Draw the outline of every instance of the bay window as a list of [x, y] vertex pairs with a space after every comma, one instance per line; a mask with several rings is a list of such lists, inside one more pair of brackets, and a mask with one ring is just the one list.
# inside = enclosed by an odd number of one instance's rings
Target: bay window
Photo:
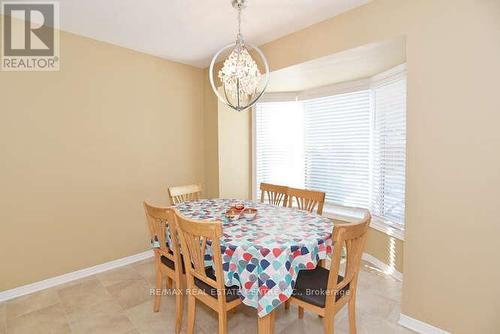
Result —
[[[368, 208], [376, 219], [398, 229], [404, 229], [405, 197], [406, 125], [406, 76], [403, 64], [370, 79], [292, 94], [268, 94], [267, 99], [256, 105], [254, 116], [254, 190], [263, 182], [324, 191], [326, 195], [326, 209], [334, 212], [344, 206]], [[258, 190], [253, 195], [259, 197]]]

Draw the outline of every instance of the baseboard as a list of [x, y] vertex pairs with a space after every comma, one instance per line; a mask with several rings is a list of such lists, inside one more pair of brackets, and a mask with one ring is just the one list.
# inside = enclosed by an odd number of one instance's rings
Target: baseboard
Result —
[[403, 274], [395, 269], [395, 268], [391, 267], [385, 263], [371, 255], [367, 253], [363, 253], [362, 258], [364, 260], [371, 263], [386, 274], [389, 275], [398, 280], [401, 281], [403, 280]]
[[0, 292], [0, 302], [15, 298], [48, 288], [86, 277], [102, 272], [124, 266], [136, 262], [152, 257], [154, 254], [152, 250], [149, 250], [144, 252], [123, 258], [115, 260], [87, 268], [65, 274], [30, 284], [3, 291]]
[[410, 317], [401, 313], [400, 318], [398, 322], [400, 325], [412, 330], [418, 333], [425, 334], [450, 334], [450, 333], [437, 327], [433, 326], [429, 324], [416, 319]]

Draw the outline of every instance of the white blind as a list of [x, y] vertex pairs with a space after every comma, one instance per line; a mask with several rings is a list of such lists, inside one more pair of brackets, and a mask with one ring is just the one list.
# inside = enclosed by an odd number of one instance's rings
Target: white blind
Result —
[[402, 66], [372, 78], [370, 88], [356, 86], [349, 92], [334, 90], [327, 96], [299, 101], [262, 103], [257, 104], [255, 123], [255, 171], [256, 189], [261, 182], [266, 182], [323, 191], [326, 193], [326, 202], [336, 209], [337, 205], [368, 208], [374, 216], [396, 225], [404, 225], [405, 201], [406, 121], [406, 77]]
[[369, 207], [369, 196], [370, 118], [370, 90], [361, 91], [353, 92], [304, 101], [305, 172], [305, 187], [326, 192], [326, 202], [349, 206]]
[[370, 208], [373, 214], [393, 223], [403, 225], [405, 210], [405, 173], [406, 151], [406, 78], [400, 74], [375, 84], [372, 89], [373, 107], [374, 112], [373, 119], [372, 144], [372, 196]]
[[[256, 109], [255, 132], [255, 157], [256, 161], [255, 165], [256, 189], [261, 182], [298, 187], [304, 187], [303, 177], [304, 173], [303, 144], [303, 111], [301, 103], [293, 101], [291, 102], [278, 102], [258, 103]], [[260, 196], [258, 190], [256, 196]]]

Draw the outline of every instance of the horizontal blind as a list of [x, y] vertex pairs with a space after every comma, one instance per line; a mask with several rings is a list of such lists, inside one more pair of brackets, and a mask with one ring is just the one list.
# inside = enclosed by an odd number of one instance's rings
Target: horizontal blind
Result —
[[405, 221], [406, 113], [406, 74], [402, 65], [371, 78], [369, 86], [352, 87], [350, 91], [332, 90], [329, 94], [317, 98], [310, 94], [300, 94], [301, 101], [275, 102], [258, 103], [256, 110], [255, 148], [256, 188], [262, 182], [266, 182], [303, 188], [319, 190], [326, 192], [326, 201], [334, 209], [337, 205], [369, 208], [373, 215], [393, 224], [403, 226]]
[[406, 152], [406, 77], [400, 74], [376, 84], [372, 87], [373, 109], [372, 154], [372, 172], [371, 203], [370, 208], [373, 214], [395, 224], [403, 225], [405, 216], [405, 174]]
[[305, 188], [324, 191], [326, 195], [326, 201], [335, 204], [365, 208], [369, 206], [370, 156], [370, 93], [368, 89], [359, 91], [303, 101], [304, 107], [304, 144], [305, 166]]
[[[292, 101], [294, 102], [270, 102], [257, 104], [255, 116], [255, 133], [256, 185], [256, 189], [259, 189], [259, 185], [263, 182], [298, 187], [304, 187], [303, 177], [304, 173], [303, 144], [303, 114], [301, 102]], [[257, 192], [258, 199], [261, 192]]]

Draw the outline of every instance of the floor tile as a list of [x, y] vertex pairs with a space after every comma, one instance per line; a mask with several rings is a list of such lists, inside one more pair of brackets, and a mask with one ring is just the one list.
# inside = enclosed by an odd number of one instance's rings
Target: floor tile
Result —
[[383, 319], [387, 319], [393, 310], [399, 304], [392, 300], [379, 295], [371, 291], [362, 291], [356, 295], [356, 314], [363, 315], [370, 315], [377, 316]]
[[117, 312], [112, 312], [109, 310], [102, 309], [95, 312], [89, 313], [89, 316], [81, 318], [70, 323], [72, 333], [77, 334], [85, 334], [89, 333], [96, 334], [104, 334], [109, 333], [120, 334], [129, 332], [135, 329], [135, 327], [127, 317], [121, 310]]
[[125, 334], [141, 334], [137, 329], [133, 329], [131, 330], [126, 332]]
[[123, 309], [127, 309], [152, 299], [151, 290], [150, 286], [144, 278], [139, 280], [132, 280], [124, 281], [111, 285], [106, 288], [113, 297], [121, 305]]
[[0, 303], [0, 334], [5, 334], [6, 332], [6, 310], [5, 312], [6, 307], [6, 303], [5, 302], [1, 302], [3, 303]]
[[62, 304], [64, 306], [64, 310], [69, 317], [78, 317], [79, 314], [84, 314], [94, 306], [101, 303], [112, 300], [112, 296], [102, 285], [96, 278], [90, 280], [86, 280], [79, 284], [73, 284], [57, 291]]
[[[357, 332], [360, 334], [375, 334], [398, 333], [414, 333], [411, 331], [407, 330], [396, 323], [392, 323], [381, 318], [376, 316], [364, 315], [360, 316], [357, 322]], [[340, 324], [339, 325], [340, 332], [342, 333], [342, 329], [346, 333], [348, 333], [348, 323]]]
[[7, 320], [7, 334], [67, 334], [72, 333], [66, 318], [61, 304], [55, 304], [17, 317], [11, 318]]
[[[208, 334], [213, 333], [217, 333], [218, 329], [218, 317], [217, 313], [202, 303], [197, 301], [196, 304], [196, 308], [195, 327], [199, 332]], [[228, 317], [228, 331], [232, 331], [231, 329], [234, 323], [231, 318], [232, 318], [230, 314]]]
[[297, 313], [297, 309], [294, 305], [288, 310], [283, 312], [277, 317], [276, 321], [275, 332], [278, 333], [303, 334], [306, 333], [322, 333], [323, 329], [322, 320], [318, 316], [311, 313], [305, 313], [303, 319], [299, 319]]
[[[153, 312], [153, 298], [126, 310], [125, 313], [130, 320], [141, 334], [154, 333], [173, 333], [175, 329], [175, 301], [173, 296], [166, 296], [162, 298], [159, 312]], [[184, 323], [185, 325], [185, 318]]]
[[66, 317], [69, 323], [73, 323], [83, 319], [87, 319], [92, 317], [101, 315], [106, 314], [112, 314], [123, 313], [123, 309], [116, 300], [111, 299], [95, 304], [93, 304], [89, 307], [82, 308], [76, 311], [66, 312], [66, 308], [65, 311]]
[[147, 280], [150, 285], [154, 287], [155, 285], [156, 279], [153, 259], [148, 259], [133, 264], [131, 267], [144, 278]]
[[135, 270], [129, 266], [122, 267], [104, 272], [94, 276], [102, 283], [102, 285], [106, 287], [111, 285], [125, 281], [141, 280], [145, 279]]
[[113, 300], [108, 300], [95, 304], [91, 307], [80, 310], [77, 312], [73, 312], [68, 316], [72, 333], [77, 334], [91, 333], [94, 334], [115, 333], [119, 334], [126, 333], [128, 334], [135, 330], [134, 326], [126, 316], [117, 301]]
[[6, 303], [5, 310], [5, 315], [7, 319], [15, 318], [16, 317], [59, 303], [60, 301], [58, 297], [56, 289], [47, 289], [41, 291], [10, 300]]

